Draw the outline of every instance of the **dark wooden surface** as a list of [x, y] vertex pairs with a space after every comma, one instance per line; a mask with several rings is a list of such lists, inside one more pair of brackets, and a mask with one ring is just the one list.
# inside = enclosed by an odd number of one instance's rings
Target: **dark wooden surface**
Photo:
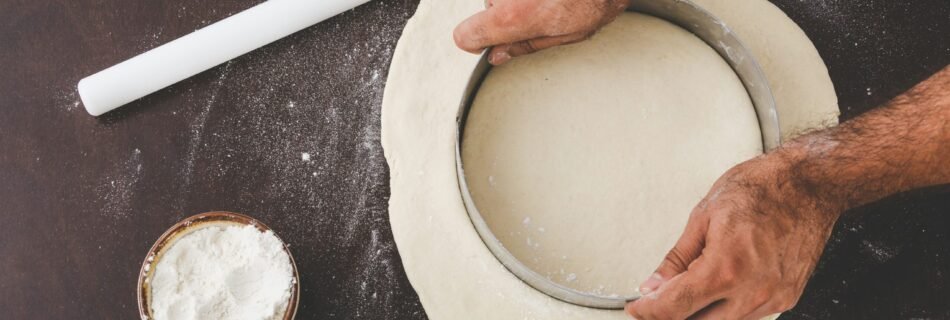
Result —
[[[425, 314], [402, 269], [387, 221], [388, 172], [379, 141], [379, 106], [392, 51], [404, 24], [416, 7], [415, 1], [375, 1], [96, 119], [87, 115], [79, 104], [74, 86], [80, 78], [255, 4], [260, 0], [206, 1], [128, 1], [0, 0], [0, 319], [136, 319], [135, 289], [137, 270], [148, 247], [168, 227], [185, 216], [212, 210], [228, 210], [254, 215], [274, 228], [291, 245], [302, 276], [300, 319], [423, 319]], [[839, 223], [817, 272], [797, 308], [785, 316], [790, 319], [909, 318], [950, 318], [950, 188], [943, 186], [896, 196], [855, 210]], [[950, 62], [950, 4], [945, 0], [775, 0], [813, 39], [827, 64], [839, 96], [843, 119], [850, 119], [886, 101]]]

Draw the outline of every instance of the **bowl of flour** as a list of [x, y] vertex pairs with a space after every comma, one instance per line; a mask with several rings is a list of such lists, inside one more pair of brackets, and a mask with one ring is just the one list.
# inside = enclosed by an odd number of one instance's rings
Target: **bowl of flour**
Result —
[[299, 300], [299, 285], [297, 270], [287, 245], [269, 228], [251, 217], [231, 212], [209, 212], [190, 217], [174, 225], [159, 238], [148, 253], [141, 268], [138, 289], [138, 300], [141, 319], [162, 320], [220, 319], [225, 320], [288, 320], [294, 318]]

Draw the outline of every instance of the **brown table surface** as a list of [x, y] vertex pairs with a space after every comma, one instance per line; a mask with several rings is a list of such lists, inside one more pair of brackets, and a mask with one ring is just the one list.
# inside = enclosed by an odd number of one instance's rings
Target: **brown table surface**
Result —
[[[387, 220], [388, 172], [380, 142], [380, 103], [393, 49], [405, 23], [415, 9], [416, 1], [375, 1], [98, 118], [86, 115], [74, 90], [78, 79], [260, 2], [256, 0], [208, 1], [2, 0], [0, 8], [0, 319], [136, 319], [135, 279], [144, 253], [165, 229], [186, 216], [212, 210], [229, 210], [253, 215], [273, 227], [291, 245], [300, 270], [303, 292], [298, 319], [422, 319], [425, 314], [403, 271]], [[895, 196], [859, 209], [839, 223], [818, 269], [797, 308], [787, 314], [786, 318], [950, 318], [950, 187], [944, 186]], [[811, 37], [828, 66], [840, 100], [843, 121], [854, 117], [888, 100], [950, 62], [950, 3], [945, 0], [775, 0]]]

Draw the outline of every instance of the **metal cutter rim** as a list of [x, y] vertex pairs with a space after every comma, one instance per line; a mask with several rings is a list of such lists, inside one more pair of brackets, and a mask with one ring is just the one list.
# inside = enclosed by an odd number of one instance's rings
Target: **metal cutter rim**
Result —
[[[726, 24], [707, 11], [687, 0], [643, 0], [633, 2], [628, 10], [661, 18], [693, 33], [718, 52], [730, 65], [742, 82], [752, 101], [759, 123], [763, 147], [767, 151], [778, 147], [781, 142], [781, 135], [775, 103], [769, 84], [762, 69], [753, 56]], [[496, 258], [511, 272], [528, 285], [545, 294], [562, 301], [580, 306], [603, 309], [622, 309], [627, 302], [639, 299], [639, 295], [626, 297], [603, 296], [579, 291], [559, 284], [539, 274], [522, 263], [496, 238], [479, 212], [472, 197], [465, 178], [461, 152], [464, 127], [470, 109], [479, 88], [491, 68], [485, 52], [474, 69], [464, 92], [457, 117], [456, 158], [456, 168], [459, 186], [463, 202], [471, 220], [480, 237]]]

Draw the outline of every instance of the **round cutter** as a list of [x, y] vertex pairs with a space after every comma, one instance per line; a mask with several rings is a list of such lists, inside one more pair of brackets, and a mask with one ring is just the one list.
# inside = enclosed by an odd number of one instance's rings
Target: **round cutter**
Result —
[[[719, 53], [722, 58], [730, 65], [743, 84], [753, 104], [760, 128], [763, 148], [767, 151], [779, 147], [781, 134], [774, 100], [766, 78], [759, 65], [747, 49], [725, 23], [690, 1], [682, 0], [648, 0], [634, 2], [628, 10], [649, 15], [663, 19], [693, 33]], [[626, 297], [602, 296], [575, 290], [556, 283], [527, 267], [505, 248], [501, 241], [496, 238], [480, 213], [472, 197], [465, 177], [462, 159], [462, 140], [468, 113], [480, 86], [491, 68], [485, 52], [473, 71], [465, 88], [457, 117], [456, 164], [459, 187], [466, 210], [476, 230], [485, 244], [497, 259], [511, 272], [528, 285], [556, 299], [580, 306], [605, 309], [622, 309], [627, 302], [638, 299], [638, 295]]]

